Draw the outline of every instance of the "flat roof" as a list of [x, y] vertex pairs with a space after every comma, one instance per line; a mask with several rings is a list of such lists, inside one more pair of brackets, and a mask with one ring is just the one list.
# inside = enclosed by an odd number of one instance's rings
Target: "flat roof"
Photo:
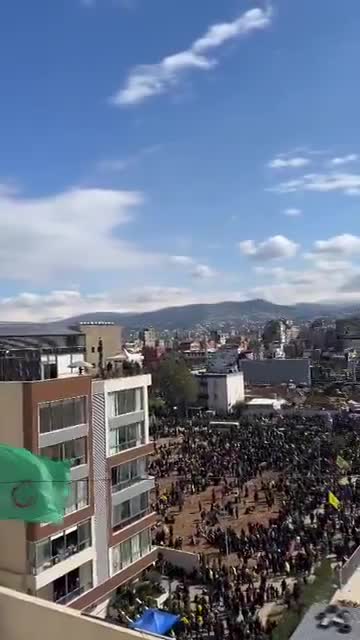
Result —
[[332, 625], [327, 628], [319, 627], [316, 617], [319, 613], [323, 612], [328, 605], [328, 603], [316, 604], [311, 607], [310, 608], [293, 634], [290, 638], [290, 640], [338, 640], [343, 636], [347, 638], [347, 640], [359, 640], [360, 609], [356, 608], [339, 608], [348, 611], [351, 619], [350, 622], [352, 628], [350, 632], [345, 634], [340, 633], [335, 625]]
[[[360, 606], [360, 567], [358, 567], [350, 578], [342, 588], [337, 591], [333, 599], [334, 603], [342, 601], [352, 602]], [[359, 630], [359, 637], [360, 635], [360, 628]]]
[[254, 398], [246, 402], [247, 405], [272, 405], [275, 403], [283, 403], [286, 401], [285, 400], [281, 398], [277, 399], [265, 398]]
[[0, 337], [42, 336], [54, 336], [77, 335], [82, 335], [80, 331], [71, 329], [64, 325], [48, 323], [4, 323], [0, 322]]

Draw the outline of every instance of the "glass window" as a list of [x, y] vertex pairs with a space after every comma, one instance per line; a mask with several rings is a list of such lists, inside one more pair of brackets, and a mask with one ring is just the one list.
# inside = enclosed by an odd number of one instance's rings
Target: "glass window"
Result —
[[110, 455], [113, 455], [119, 452], [145, 443], [145, 426], [144, 422], [139, 422], [109, 430], [111, 431], [109, 440], [110, 450]]
[[140, 533], [112, 548], [111, 552], [112, 558], [112, 575], [115, 574], [151, 551], [151, 543], [150, 530], [147, 529]]
[[112, 417], [134, 412], [138, 409], [136, 401], [137, 399], [136, 393], [137, 389], [126, 389], [128, 390], [116, 391], [110, 394], [109, 395], [109, 412]]
[[29, 559], [32, 573], [36, 575], [58, 563], [79, 552], [91, 545], [91, 526], [90, 519], [78, 525], [77, 529], [62, 532], [51, 537], [36, 543], [29, 543]]
[[61, 443], [57, 445], [42, 448], [40, 454], [54, 460], [70, 460], [72, 467], [78, 466], [87, 462], [87, 438], [83, 437], [65, 443]]
[[87, 462], [87, 438], [83, 437], [64, 443], [64, 459], [71, 460], [72, 462], [72, 466], [78, 466]]
[[149, 492], [145, 492], [129, 500], [127, 500], [118, 505], [114, 506], [112, 511], [113, 517], [113, 527], [122, 527], [126, 526], [139, 517], [143, 516], [147, 512], [149, 505]]
[[121, 564], [120, 549], [120, 545], [116, 545], [118, 546], [112, 548], [112, 571], [113, 575], [122, 569]]
[[67, 399], [39, 405], [39, 414], [40, 432], [44, 433], [82, 424], [86, 423], [87, 419], [86, 406], [86, 398], [84, 395], [83, 397]]
[[131, 539], [128, 540], [124, 541], [120, 546], [120, 548], [121, 568], [125, 568], [127, 566], [132, 562], [131, 545]]
[[83, 508], [89, 504], [89, 494], [88, 479], [82, 479], [84, 480], [73, 481], [71, 484], [71, 488], [65, 513], [68, 514]]
[[139, 533], [132, 538], [131, 539], [131, 547], [132, 561], [134, 562], [141, 558], [140, 543], [140, 538]]
[[150, 531], [151, 530], [147, 529], [138, 534], [140, 535], [140, 546], [141, 556], [145, 555], [150, 552], [151, 548], [151, 542]]
[[140, 495], [140, 510], [143, 511], [147, 509], [149, 505], [149, 493], [147, 492], [145, 492]]

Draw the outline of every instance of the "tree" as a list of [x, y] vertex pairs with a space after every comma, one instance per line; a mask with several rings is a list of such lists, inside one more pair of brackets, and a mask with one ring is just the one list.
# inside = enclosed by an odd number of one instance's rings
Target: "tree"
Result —
[[191, 373], [183, 359], [175, 355], [170, 355], [162, 360], [157, 371], [154, 375], [154, 386], [170, 408], [177, 407], [180, 412], [186, 413], [187, 406], [195, 401], [197, 397], [198, 386], [194, 377]]

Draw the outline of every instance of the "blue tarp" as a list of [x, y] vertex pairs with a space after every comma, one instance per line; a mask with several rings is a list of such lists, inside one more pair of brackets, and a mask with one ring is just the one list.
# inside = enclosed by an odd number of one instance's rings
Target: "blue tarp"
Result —
[[129, 624], [130, 628], [160, 635], [163, 635], [170, 631], [175, 624], [179, 621], [180, 617], [181, 616], [173, 614], [157, 609], [147, 609], [140, 618]]

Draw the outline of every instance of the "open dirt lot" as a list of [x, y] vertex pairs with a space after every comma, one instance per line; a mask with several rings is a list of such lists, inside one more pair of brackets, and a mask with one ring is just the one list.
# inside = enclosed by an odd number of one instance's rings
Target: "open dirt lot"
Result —
[[[169, 513], [174, 515], [175, 519], [174, 530], [174, 537], [181, 536], [183, 540], [183, 550], [208, 554], [218, 553], [217, 549], [211, 546], [208, 541], [201, 537], [196, 547], [190, 544], [190, 536], [195, 533], [196, 526], [200, 521], [200, 502], [203, 509], [210, 510], [213, 488], [209, 487], [205, 492], [193, 495], [186, 495], [183, 509], [180, 513], [178, 507], [170, 508]], [[246, 501], [242, 495], [239, 505], [239, 518], [227, 516], [221, 519], [222, 526], [230, 527], [239, 532], [242, 528], [246, 531], [249, 523], [259, 523], [267, 525], [270, 518], [276, 517], [278, 513], [278, 500], [270, 511], [266, 503], [263, 491], [261, 491], [261, 478], [256, 479], [248, 482], [249, 495]], [[237, 490], [223, 498], [222, 485], [215, 487], [216, 499], [217, 503], [223, 505], [236, 495]], [[176, 475], [159, 479], [160, 494], [171, 487], [172, 482], [176, 482]], [[276, 478], [275, 473], [265, 472], [262, 477], [265, 482]], [[257, 504], [254, 503], [254, 488], [258, 487], [259, 498]], [[254, 507], [254, 511], [249, 514], [245, 514], [246, 507]]]

